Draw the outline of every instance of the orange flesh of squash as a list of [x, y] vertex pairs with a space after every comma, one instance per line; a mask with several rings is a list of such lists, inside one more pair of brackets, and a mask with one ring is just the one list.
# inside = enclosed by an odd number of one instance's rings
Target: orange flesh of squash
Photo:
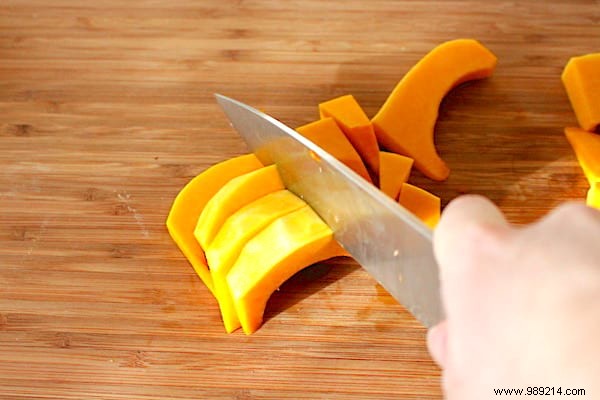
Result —
[[592, 185], [596, 182], [600, 181], [600, 135], [595, 133], [588, 132], [579, 128], [569, 127], [565, 129], [565, 134], [572, 147], [579, 162], [590, 185]]
[[397, 199], [403, 183], [407, 183], [413, 163], [413, 159], [395, 153], [385, 152], [381, 151], [380, 154], [380, 174], [379, 181], [380, 189], [391, 198], [395, 200]]
[[319, 109], [321, 118], [325, 118], [330, 117], [334, 119], [363, 160], [372, 173], [372, 181], [376, 181], [379, 175], [379, 148], [372, 124], [360, 106], [352, 95], [345, 95], [319, 104]]
[[331, 118], [327, 117], [302, 126], [296, 129], [299, 133], [313, 142], [353, 170], [367, 181], [372, 182], [368, 172], [360, 156], [335, 121]]
[[248, 204], [230, 216], [225, 222], [211, 244], [206, 250], [206, 255], [213, 280], [214, 292], [218, 300], [226, 331], [230, 333], [239, 328], [240, 324], [226, 280], [226, 276], [246, 243], [259, 232], [273, 221], [289, 213], [306, 206], [305, 202], [295, 195], [287, 190], [281, 190], [266, 195]]
[[421, 220], [424, 224], [433, 229], [439, 221], [441, 212], [441, 205], [440, 198], [420, 188], [410, 184], [404, 183], [400, 192], [398, 202], [409, 211]]
[[565, 67], [561, 77], [571, 103], [576, 115], [580, 127], [588, 131], [593, 131], [597, 129], [600, 123], [600, 53], [595, 53], [571, 58]]
[[600, 209], [600, 182], [594, 182], [591, 186], [587, 194], [586, 203], [588, 206]]
[[495, 67], [498, 58], [478, 42], [470, 39], [459, 39], [443, 43], [435, 48], [416, 64], [399, 82], [372, 121], [379, 144], [391, 151], [413, 158], [415, 167], [428, 177], [438, 181], [445, 180], [451, 171], [438, 154], [434, 144], [434, 130], [440, 104], [443, 98], [452, 88], [466, 81], [488, 77]]
[[166, 223], [169, 234], [185, 256], [189, 261], [200, 278], [213, 294], [213, 284], [204, 253], [194, 236], [194, 230], [197, 220], [206, 204], [220, 188], [233, 178], [263, 167], [260, 161], [251, 153], [224, 161], [209, 168], [191, 180], [177, 195], [170, 210]]
[[278, 171], [276, 165], [270, 165], [237, 177], [232, 179], [223, 186], [207, 203], [201, 213], [194, 231], [194, 235], [200, 244], [202, 248], [207, 249], [223, 224], [228, 217], [236, 211], [247, 204], [265, 195], [285, 188]]
[[306, 206], [276, 220], [247, 242], [226, 278], [243, 331], [248, 335], [254, 332], [260, 327], [268, 299], [275, 290], [295, 273], [307, 266], [329, 258], [347, 254], [334, 239], [331, 230], [310, 207]]

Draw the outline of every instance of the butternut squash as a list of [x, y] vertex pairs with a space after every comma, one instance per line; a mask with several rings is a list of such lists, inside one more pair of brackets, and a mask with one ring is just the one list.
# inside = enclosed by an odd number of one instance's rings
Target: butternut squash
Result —
[[428, 177], [438, 181], [446, 180], [450, 172], [446, 164], [439, 156], [434, 144], [434, 130], [440, 104], [444, 96], [454, 87], [466, 81], [490, 76], [495, 67], [497, 60], [492, 53], [477, 41], [470, 39], [459, 39], [446, 42], [436, 47], [415, 65], [410, 70], [395, 87], [372, 121], [377, 140], [381, 146], [397, 153], [413, 158], [415, 167]]
[[571, 58], [565, 67], [561, 77], [579, 124], [582, 129], [589, 131], [594, 131], [599, 127], [600, 121], [600, 53], [595, 53]]
[[396, 200], [400, 192], [402, 185], [407, 182], [410, 174], [414, 159], [394, 153], [380, 151], [380, 167], [379, 186], [382, 191], [390, 197]]
[[270, 165], [237, 177], [230, 180], [207, 202], [198, 220], [194, 233], [194, 235], [202, 248], [208, 248], [222, 225], [229, 216], [245, 205], [265, 195], [285, 188], [277, 170], [276, 165]]
[[401, 189], [398, 201], [400, 205], [401, 205], [420, 219], [424, 224], [433, 229], [439, 221], [441, 212], [441, 205], [440, 198], [420, 188], [404, 182]]
[[241, 208], [227, 219], [210, 245], [206, 250], [206, 257], [212, 276], [215, 296], [217, 297], [226, 331], [230, 333], [241, 326], [239, 321], [227, 283], [226, 277], [245, 243], [273, 221], [289, 213], [306, 206], [305, 202], [292, 193], [286, 190], [281, 190], [266, 195]]
[[324, 118], [302, 126], [296, 129], [300, 134], [307, 138], [320, 147], [368, 181], [372, 183], [370, 176], [360, 156], [334, 120], [328, 117]]
[[352, 95], [346, 95], [319, 104], [319, 109], [321, 118], [325, 118], [330, 117], [334, 119], [358, 153], [370, 171], [372, 180], [377, 184], [377, 180], [379, 175], [379, 148], [375, 134], [371, 122], [363, 110]]
[[231, 179], [264, 166], [252, 153], [224, 161], [205, 170], [186, 184], [176, 197], [171, 207], [166, 223], [169, 234], [192, 266], [200, 278], [213, 294], [213, 284], [203, 249], [199, 245], [194, 236], [194, 230], [196, 222], [206, 204], [221, 187]]
[[591, 133], [579, 128], [569, 127], [565, 129], [565, 134], [573, 149], [577, 158], [590, 185], [592, 185], [596, 182], [600, 181], [600, 135], [595, 133]]
[[261, 324], [267, 301], [273, 292], [286, 280], [304, 267], [325, 259], [346, 254], [334, 239], [331, 230], [310, 207], [306, 206], [277, 219], [246, 243], [235, 263], [227, 275], [227, 282], [232, 295], [235, 308], [244, 332], [250, 334], [256, 331]]
[[600, 182], [594, 182], [591, 186], [587, 194], [586, 203], [588, 206], [600, 209]]

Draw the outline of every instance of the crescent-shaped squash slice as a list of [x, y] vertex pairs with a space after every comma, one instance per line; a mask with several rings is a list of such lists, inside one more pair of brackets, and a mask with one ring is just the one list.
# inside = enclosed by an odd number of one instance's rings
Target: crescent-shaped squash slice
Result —
[[230, 333], [241, 326], [239, 321], [227, 283], [226, 276], [247, 241], [276, 219], [296, 210], [306, 206], [305, 202], [295, 195], [287, 190], [282, 190], [265, 195], [241, 208], [227, 219], [211, 244], [206, 250], [206, 255], [212, 276], [215, 296], [217, 297], [226, 331]]
[[372, 173], [373, 181], [376, 181], [379, 175], [379, 148], [372, 124], [367, 116], [356, 100], [352, 95], [345, 95], [319, 104], [319, 109], [321, 118], [325, 118], [330, 117], [334, 119]]
[[270, 165], [237, 177], [232, 179], [228, 182], [207, 202], [198, 219], [194, 234], [203, 249], [207, 249], [223, 224], [228, 217], [236, 211], [247, 204], [265, 195], [285, 188], [278, 171], [276, 165]]
[[379, 186], [382, 191], [390, 197], [395, 200], [398, 198], [402, 185], [407, 182], [413, 165], [413, 159], [394, 153], [380, 151], [380, 169]]
[[398, 203], [419, 218], [424, 224], [433, 229], [439, 221], [441, 212], [441, 205], [440, 198], [425, 190], [410, 184], [404, 183], [400, 192]]
[[166, 221], [168, 232], [183, 254], [189, 261], [200, 278], [213, 294], [213, 285], [204, 252], [194, 237], [194, 228], [199, 217], [206, 204], [220, 188], [232, 179], [246, 173], [263, 167], [260, 161], [252, 154], [248, 154], [230, 159], [210, 167], [191, 180], [176, 196]]
[[446, 164], [439, 156], [434, 144], [434, 130], [440, 104], [444, 96], [454, 87], [466, 81], [488, 77], [495, 67], [498, 58], [476, 40], [460, 39], [446, 42], [436, 47], [415, 65], [399, 82], [372, 121], [375, 132], [380, 145], [389, 150], [413, 158], [415, 167], [431, 179], [440, 181], [447, 178], [450, 171]]
[[306, 206], [275, 220], [263, 230], [246, 243], [234, 265], [227, 276], [227, 282], [232, 295], [235, 308], [244, 332], [251, 335], [261, 324], [268, 299], [275, 290], [295, 273], [307, 266], [326, 259], [347, 254], [334, 239], [332, 231], [310, 207]]
[[588, 132], [582, 129], [573, 127], [565, 128], [565, 134], [571, 145], [589, 183], [592, 185], [596, 182], [600, 181], [600, 135], [595, 133]]
[[595, 53], [571, 58], [565, 67], [561, 77], [580, 126], [585, 130], [590, 131], [594, 131], [599, 127], [600, 121], [600, 53]]
[[595, 208], [600, 209], [600, 182], [594, 182], [591, 186], [587, 194], [586, 204], [591, 207]]
[[368, 181], [372, 182], [368, 172], [360, 156], [334, 120], [327, 117], [302, 126], [296, 129], [299, 133], [313, 142]]

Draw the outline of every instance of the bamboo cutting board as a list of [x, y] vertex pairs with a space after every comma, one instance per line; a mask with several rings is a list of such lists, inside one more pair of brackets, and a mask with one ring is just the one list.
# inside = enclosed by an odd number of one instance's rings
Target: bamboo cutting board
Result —
[[584, 198], [586, 184], [562, 133], [564, 126], [577, 124], [558, 76], [570, 56], [600, 51], [600, 1], [295, 1], [257, 0], [133, 1], [3, 0], [0, 4], [0, 399], [441, 399], [440, 372], [426, 353], [424, 329], [359, 267], [349, 260], [338, 260], [306, 270], [287, 283], [269, 302], [265, 325], [254, 335], [224, 334], [216, 304], [168, 236], [164, 222], [174, 196], [189, 179], [216, 162], [247, 152], [243, 143], [230, 128], [211, 96], [218, 91], [260, 108], [294, 127], [317, 118], [317, 103], [351, 92], [372, 116], [402, 75], [435, 44], [459, 37], [478, 38], [500, 58], [494, 77], [455, 89], [442, 104], [436, 138], [440, 152], [453, 170], [449, 181], [434, 184], [415, 172], [411, 180], [441, 196], [445, 203], [460, 193], [481, 193], [494, 199], [515, 223], [530, 222], [565, 200]]

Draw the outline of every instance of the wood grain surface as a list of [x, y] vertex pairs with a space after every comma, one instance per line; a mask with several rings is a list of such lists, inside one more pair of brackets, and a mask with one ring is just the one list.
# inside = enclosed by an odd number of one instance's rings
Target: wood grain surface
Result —
[[440, 372], [427, 354], [424, 329], [356, 264], [345, 259], [310, 268], [292, 279], [269, 301], [266, 324], [254, 335], [224, 334], [216, 304], [170, 239], [163, 224], [173, 198], [188, 180], [213, 163], [248, 151], [215, 105], [212, 95], [216, 91], [243, 100], [296, 127], [317, 118], [317, 103], [351, 92], [372, 116], [396, 83], [415, 62], [438, 43], [460, 37], [478, 38], [500, 58], [493, 78], [456, 88], [442, 104], [436, 135], [439, 150], [452, 169], [450, 180], [436, 184], [413, 172], [412, 181], [440, 195], [445, 203], [460, 193], [480, 193], [491, 197], [516, 224], [532, 221], [565, 200], [584, 198], [586, 183], [561, 130], [576, 123], [559, 77], [570, 56], [600, 51], [600, 1], [396, 1], [252, 0], [137, 1], [1, 0], [0, 5], [0, 399], [441, 399]]

